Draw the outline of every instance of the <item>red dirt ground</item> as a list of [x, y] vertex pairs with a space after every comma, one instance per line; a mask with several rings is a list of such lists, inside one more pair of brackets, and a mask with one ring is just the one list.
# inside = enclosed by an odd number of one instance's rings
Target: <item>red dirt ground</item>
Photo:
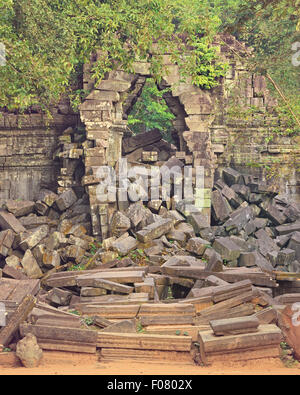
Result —
[[192, 364], [186, 363], [181, 364], [177, 363], [163, 363], [139, 362], [135, 360], [117, 361], [98, 361], [96, 355], [82, 354], [59, 352], [44, 352], [44, 356], [39, 368], [29, 369], [22, 367], [6, 367], [0, 366], [0, 375], [186, 375], [190, 376], [195, 375], [290, 375], [300, 375], [300, 367], [286, 368], [280, 360], [273, 358], [249, 361], [242, 363], [231, 362], [225, 363], [216, 363], [212, 366], [206, 367], [197, 366]]

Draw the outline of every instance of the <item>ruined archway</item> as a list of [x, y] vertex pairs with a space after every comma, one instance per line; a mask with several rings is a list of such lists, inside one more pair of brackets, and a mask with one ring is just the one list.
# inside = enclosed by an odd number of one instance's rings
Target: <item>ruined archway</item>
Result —
[[[83, 180], [83, 185], [87, 187], [90, 198], [93, 231], [94, 235], [105, 239], [109, 234], [109, 224], [113, 214], [119, 208], [115, 199], [99, 202], [96, 196], [96, 191], [99, 180], [96, 173], [100, 166], [115, 166], [117, 162], [122, 156], [122, 140], [128, 138], [127, 115], [141, 92], [147, 78], [151, 76], [148, 62], [136, 62], [134, 66], [135, 74], [130, 74], [118, 69], [107, 74], [106, 78], [101, 81], [99, 85], [95, 86], [92, 81], [89, 66], [85, 67], [84, 80], [85, 88], [92, 91], [80, 107], [81, 120], [85, 124], [87, 140], [85, 144], [84, 151], [86, 174]], [[178, 136], [180, 150], [174, 155], [193, 167], [200, 166], [204, 168], [204, 185], [198, 195], [204, 196], [200, 209], [206, 217], [210, 219], [210, 192], [213, 180], [213, 170], [211, 150], [210, 132], [209, 128], [213, 119], [213, 102], [210, 94], [193, 85], [188, 81], [182, 83], [178, 66], [171, 64], [168, 56], [164, 56], [164, 65], [165, 75], [162, 80], [162, 86], [170, 88], [170, 92], [165, 98], [169, 108], [177, 116], [173, 124]]]

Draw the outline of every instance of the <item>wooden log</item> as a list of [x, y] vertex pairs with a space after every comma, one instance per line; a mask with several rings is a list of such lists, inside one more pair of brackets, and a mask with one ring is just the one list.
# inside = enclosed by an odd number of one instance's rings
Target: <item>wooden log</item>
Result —
[[218, 337], [214, 335], [213, 331], [199, 331], [199, 337], [200, 347], [202, 347], [206, 355], [212, 353], [231, 352], [234, 350], [243, 350], [246, 352], [249, 348], [275, 345], [279, 346], [279, 345], [283, 338], [281, 330], [275, 325], [261, 325], [256, 333], [249, 333], [237, 335], [221, 336]]
[[131, 349], [150, 350], [173, 351], [190, 351], [192, 344], [192, 338], [189, 336], [156, 335], [152, 334], [126, 334], [108, 333], [100, 332], [98, 336], [97, 347], [104, 348]]
[[3, 327], [0, 331], [0, 349], [2, 349], [8, 345], [12, 339], [14, 335], [18, 329], [20, 324], [25, 320], [33, 308], [37, 300], [31, 295], [27, 295], [23, 300], [14, 312], [7, 323], [7, 325]]
[[50, 339], [59, 341], [62, 340], [79, 343], [79, 342], [93, 344], [97, 343], [97, 332], [92, 330], [80, 329], [76, 328], [56, 327], [40, 325], [34, 325], [26, 323], [20, 324], [20, 333], [22, 336], [26, 336], [26, 334], [30, 333], [34, 334], [37, 338], [42, 339]]
[[259, 320], [254, 316], [245, 317], [227, 318], [226, 319], [212, 320], [210, 321], [210, 325], [213, 331], [216, 336], [229, 335], [240, 334], [244, 333], [257, 332], [259, 324]]

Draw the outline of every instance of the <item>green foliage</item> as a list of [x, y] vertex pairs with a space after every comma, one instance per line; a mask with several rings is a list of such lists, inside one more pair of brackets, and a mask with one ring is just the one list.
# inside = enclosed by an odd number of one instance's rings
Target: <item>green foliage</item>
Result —
[[149, 78], [146, 82], [141, 95], [137, 101], [128, 117], [128, 124], [134, 133], [135, 134], [148, 131], [152, 129], [156, 129], [160, 130], [167, 141], [171, 141], [172, 120], [176, 118], [170, 111], [163, 97], [164, 94], [170, 90], [167, 89], [159, 90], [154, 80]]
[[[300, 0], [254, 0], [250, 1], [242, 0], [217, 0], [213, 2], [216, 11], [223, 22], [220, 27], [221, 31], [227, 31], [235, 35], [238, 40], [245, 42], [247, 46], [253, 48], [252, 56], [248, 60], [249, 64], [253, 71], [266, 75], [269, 74], [279, 87], [286, 98], [293, 112], [300, 120], [300, 105], [299, 92], [300, 88], [299, 67], [295, 67], [292, 63], [292, 56], [294, 53], [291, 48], [292, 44], [300, 40]], [[280, 102], [279, 110], [282, 114], [284, 123], [288, 121], [294, 129], [296, 124], [287, 105], [282, 99], [272, 84], [268, 84], [272, 94], [277, 96]]]
[[7, 65], [0, 68], [1, 89], [0, 94], [0, 107], [24, 110], [33, 105], [39, 105], [45, 108], [57, 102], [61, 95], [68, 94], [77, 105], [82, 99], [83, 92], [78, 84], [82, 71], [83, 64], [89, 60], [92, 53], [98, 50], [98, 56], [93, 71], [95, 79], [99, 82], [107, 72], [119, 66], [132, 72], [134, 60], [149, 60], [152, 72], [156, 79], [160, 79], [162, 67], [161, 55], [153, 56], [149, 59], [149, 52], [155, 43], [156, 54], [172, 53], [172, 60], [180, 64], [187, 75], [191, 75], [193, 82], [202, 87], [207, 88], [213, 87], [222, 73], [222, 65], [217, 63], [214, 51], [209, 45], [221, 22], [217, 15], [213, 13], [208, 0], [29, 0], [0, 0], [0, 41], [5, 44], [7, 52]]

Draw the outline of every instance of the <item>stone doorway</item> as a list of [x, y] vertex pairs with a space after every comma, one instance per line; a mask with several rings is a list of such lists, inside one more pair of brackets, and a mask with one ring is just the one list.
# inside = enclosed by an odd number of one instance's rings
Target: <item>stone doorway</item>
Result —
[[[85, 66], [84, 75], [84, 86], [90, 93], [80, 107], [81, 120], [85, 124], [87, 140], [84, 144], [84, 152], [85, 174], [83, 178], [83, 184], [87, 189], [90, 199], [93, 234], [103, 239], [110, 235], [109, 225], [113, 215], [118, 209], [118, 198], [99, 202], [96, 195], [97, 187], [101, 181], [96, 175], [100, 166], [110, 166], [115, 169], [118, 165], [119, 159], [131, 154], [131, 159], [139, 160], [140, 154], [142, 161], [151, 163], [151, 145], [157, 148], [157, 144], [161, 145], [157, 159], [169, 159], [164, 148], [164, 143], [155, 131], [150, 132], [146, 141], [137, 142], [144, 136], [134, 138], [130, 133], [127, 123], [127, 117], [142, 91], [147, 78], [151, 77], [148, 63], [138, 61], [134, 65], [135, 74], [130, 74], [120, 70], [111, 71], [96, 87], [91, 77], [90, 69], [95, 57], [90, 64]], [[176, 117], [173, 123], [176, 142], [175, 150], [169, 149], [169, 157], [173, 157], [194, 168], [198, 166], [203, 168], [204, 176], [204, 185], [201, 192], [204, 197], [204, 203], [201, 212], [210, 220], [210, 195], [213, 179], [213, 171], [210, 132], [209, 128], [213, 120], [214, 107], [211, 95], [188, 82], [181, 82], [178, 66], [171, 64], [168, 55], [164, 55], [165, 76], [161, 80], [160, 89], [169, 88], [169, 93], [165, 97], [166, 102], [171, 111]]]

